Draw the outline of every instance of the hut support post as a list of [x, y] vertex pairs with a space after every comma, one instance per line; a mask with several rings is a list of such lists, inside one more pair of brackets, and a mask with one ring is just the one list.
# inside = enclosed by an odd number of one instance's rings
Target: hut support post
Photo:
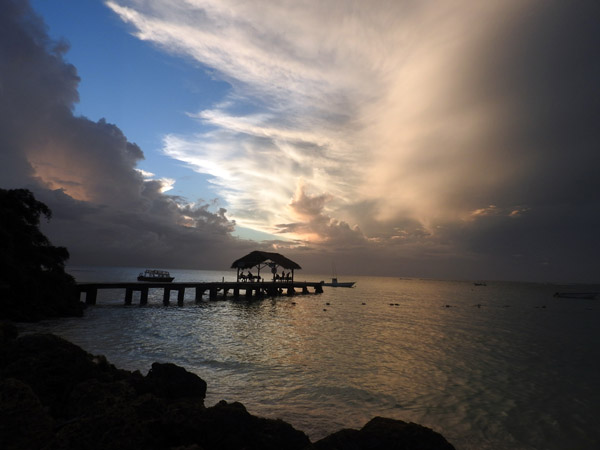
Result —
[[182, 287], [178, 289], [178, 306], [183, 306], [184, 302], [185, 289], [186, 288]]
[[170, 288], [166, 287], [164, 289], [163, 300], [163, 304], [164, 306], [168, 306], [170, 302]]

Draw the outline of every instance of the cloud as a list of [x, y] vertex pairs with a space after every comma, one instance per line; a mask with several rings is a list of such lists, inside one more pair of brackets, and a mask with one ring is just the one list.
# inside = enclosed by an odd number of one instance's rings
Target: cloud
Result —
[[282, 236], [282, 241], [266, 242], [316, 270], [328, 270], [329, 259], [343, 260], [347, 271], [445, 277], [594, 280], [599, 241], [595, 235], [600, 222], [597, 119], [600, 115], [599, 8], [595, 3], [546, 0], [487, 2], [452, 0], [441, 3], [403, 1], [331, 2], [188, 0], [184, 2], [113, 0], [105, 4], [131, 28], [133, 35], [169, 53], [193, 60], [232, 87], [228, 95], [208, 108], [187, 113], [198, 121], [198, 133], [164, 135], [162, 152], [209, 176], [220, 198], [215, 203], [166, 195], [174, 180], [141, 172], [135, 167], [145, 154], [116, 125], [73, 115], [79, 80], [76, 69], [64, 60], [68, 45], [48, 39], [43, 21], [32, 13], [27, 3], [10, 0], [0, 6], [0, 186], [29, 187], [56, 212], [47, 230], [56, 244], [69, 246], [74, 261], [145, 265], [223, 266], [257, 244], [230, 237], [235, 224]]
[[174, 182], [165, 178], [153, 179], [135, 167], [145, 156], [136, 144], [129, 142], [120, 129], [102, 119], [97, 122], [73, 115], [73, 105], [79, 99], [77, 90], [79, 79], [75, 67], [65, 62], [64, 55], [69, 47], [63, 42], [55, 42], [47, 36], [43, 22], [24, 1], [4, 1], [0, 7], [0, 185], [4, 188], [29, 188], [54, 211], [53, 220], [44, 226], [53, 243], [68, 246], [73, 263], [138, 265], [161, 265], [191, 267], [224, 267], [237, 253], [233, 249], [238, 245], [231, 236], [234, 225], [226, 216], [226, 211], [222, 208], [213, 213], [212, 205], [205, 203], [192, 204], [177, 197], [164, 195]]
[[[136, 36], [156, 44], [164, 49], [193, 58], [214, 69], [234, 87], [228, 99], [210, 109], [191, 114], [212, 131], [191, 136], [166, 136], [164, 153], [189, 164], [197, 170], [211, 175], [238, 222], [242, 225], [269, 231], [273, 223], [292, 218], [283, 216], [281, 207], [289, 202], [302, 179], [316, 190], [328, 191], [341, 204], [355, 197], [349, 188], [357, 175], [352, 167], [358, 164], [358, 154], [354, 152], [350, 141], [352, 134], [345, 125], [354, 106], [357, 94], [349, 95], [348, 90], [356, 88], [356, 64], [344, 52], [338, 52], [327, 31], [329, 19], [317, 5], [297, 9], [291, 4], [270, 5], [261, 12], [257, 5], [232, 5], [216, 2], [189, 2], [174, 9], [160, 2], [137, 3], [107, 2], [122, 19], [134, 25]], [[248, 205], [261, 212], [258, 216], [248, 215]], [[318, 17], [324, 28], [315, 32], [315, 21]], [[357, 16], [348, 13], [348, 22], [356, 22]], [[296, 10], [295, 19], [290, 21], [290, 7]], [[340, 71], [340, 63], [349, 69]], [[282, 33], [282, 23], [289, 32]]]
[[164, 178], [155, 179], [155, 174], [138, 168], [134, 169], [143, 177], [145, 181], [157, 181], [161, 184], [160, 192], [163, 193], [173, 189], [174, 185], [177, 181], [175, 179], [163, 177]]
[[294, 198], [289, 205], [291, 216], [297, 219], [295, 222], [275, 225], [278, 233], [288, 233], [298, 236], [302, 240], [335, 248], [343, 248], [348, 250], [357, 246], [363, 247], [366, 243], [365, 237], [357, 226], [351, 227], [348, 223], [332, 218], [325, 213], [326, 203], [332, 199], [328, 194], [311, 195], [306, 192], [304, 186], [300, 185]]
[[[600, 43], [599, 8], [594, 2], [529, 1], [477, 2], [459, 0], [437, 3], [408, 1], [355, 3], [350, 7], [347, 2], [247, 2], [196, 0], [175, 3], [114, 0], [106, 4], [131, 26], [135, 35], [168, 51], [198, 61], [233, 86], [228, 99], [210, 109], [192, 113], [208, 131], [192, 136], [167, 136], [164, 152], [209, 175], [239, 223], [259, 229], [282, 232], [311, 246], [332, 240], [332, 229], [359, 230], [370, 244], [364, 251], [383, 257], [378, 245], [384, 242], [398, 254], [443, 254], [475, 260], [509, 276], [519, 276], [511, 267], [513, 254], [530, 254], [532, 277], [545, 278], [534, 259], [552, 260], [554, 271], [546, 275], [560, 277], [561, 270], [571, 273], [562, 256], [585, 250], [591, 242], [573, 237], [599, 221], [597, 162], [600, 64], [595, 56]], [[535, 233], [538, 226], [564, 236], [570, 247]], [[511, 245], [495, 245], [508, 239]], [[571, 216], [572, 228], [564, 223]]]

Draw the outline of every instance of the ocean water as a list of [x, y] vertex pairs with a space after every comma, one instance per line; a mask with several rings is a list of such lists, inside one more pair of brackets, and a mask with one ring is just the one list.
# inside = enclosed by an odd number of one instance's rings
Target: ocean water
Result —
[[[153, 362], [175, 362], [208, 381], [207, 406], [222, 400], [241, 401], [252, 414], [285, 420], [308, 434], [313, 441], [344, 427], [358, 428], [377, 415], [419, 423], [440, 432], [458, 449], [600, 449], [600, 300], [558, 299], [551, 294], [566, 287], [540, 284], [492, 282], [481, 288], [470, 282], [371, 277], [351, 277], [357, 283], [354, 289], [324, 287], [325, 293], [287, 297], [193, 302], [193, 292], [186, 293], [185, 306], [162, 306], [162, 291], [151, 291], [148, 306], [123, 306], [124, 291], [114, 290], [99, 293], [98, 305], [87, 309], [84, 318], [55, 320], [23, 326], [23, 332], [51, 332], [61, 335], [94, 354], [104, 354], [115, 366], [146, 373]], [[70, 268], [77, 281], [133, 281], [141, 268]], [[235, 279], [235, 272], [171, 270], [177, 281], [215, 281]], [[299, 274], [295, 279], [315, 282], [328, 276]], [[600, 286], [570, 288], [600, 291]]]

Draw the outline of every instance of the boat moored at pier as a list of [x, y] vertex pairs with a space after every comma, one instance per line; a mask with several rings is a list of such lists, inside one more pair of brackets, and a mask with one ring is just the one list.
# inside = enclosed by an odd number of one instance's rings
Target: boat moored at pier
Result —
[[146, 269], [144, 272], [139, 274], [137, 278], [138, 281], [157, 282], [171, 282], [175, 279], [173, 278], [168, 271], [162, 270], [150, 269]]

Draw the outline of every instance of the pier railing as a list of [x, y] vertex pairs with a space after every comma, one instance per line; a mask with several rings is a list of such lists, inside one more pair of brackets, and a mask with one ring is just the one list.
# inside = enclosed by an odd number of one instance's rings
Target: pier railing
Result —
[[310, 294], [309, 288], [316, 294], [323, 292], [321, 282], [235, 282], [221, 281], [223, 282], [111, 282], [89, 283], [85, 282], [77, 283], [79, 295], [85, 293], [85, 304], [92, 305], [97, 304], [98, 291], [105, 289], [124, 289], [124, 305], [132, 305], [134, 292], [140, 292], [140, 305], [147, 305], [149, 289], [163, 289], [163, 305], [169, 305], [172, 291], [177, 291], [177, 305], [182, 306], [184, 302], [186, 288], [195, 290], [194, 297], [195, 302], [201, 301], [205, 293], [208, 293], [209, 300], [216, 300], [220, 298], [226, 298], [230, 292], [233, 298], [239, 298], [242, 291], [246, 298], [265, 296], [294, 295], [298, 293]]

